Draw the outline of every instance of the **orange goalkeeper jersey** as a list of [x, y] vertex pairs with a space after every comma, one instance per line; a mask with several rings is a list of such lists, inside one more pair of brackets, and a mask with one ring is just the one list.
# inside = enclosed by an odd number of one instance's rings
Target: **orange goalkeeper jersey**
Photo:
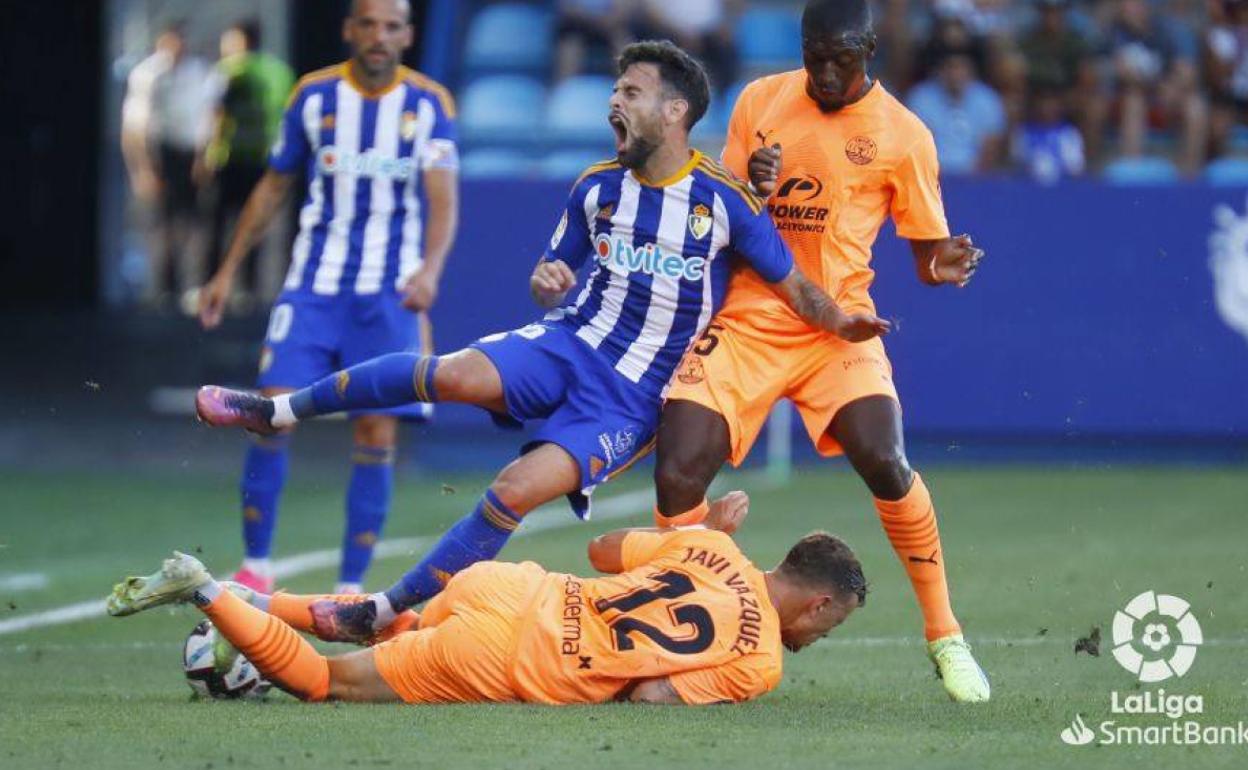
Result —
[[[807, 74], [801, 69], [752, 81], [745, 89], [734, 106], [722, 163], [736, 176], [748, 180], [748, 159], [759, 147], [781, 144], [781, 173], [768, 205], [772, 218], [806, 277], [822, 286], [846, 311], [875, 310], [868, 291], [874, 277], [871, 248], [886, 217], [892, 215], [901, 238], [921, 241], [949, 237], [940, 191], [936, 150], [930, 131], [877, 81], [864, 98], [834, 113], [823, 113], [805, 91]], [[752, 271], [738, 270], [734, 275], [721, 314], [792, 316], [783, 300]]]
[[623, 542], [623, 574], [591, 579], [557, 573], [545, 575], [519, 631], [512, 673], [515, 687], [525, 700], [552, 703], [608, 701], [632, 681], [666, 676], [685, 702], [696, 704], [746, 700], [775, 688], [782, 672], [782, 649], [778, 617], [770, 601], [763, 574], [749, 562], [729, 536], [714, 530], [691, 529], [668, 533], [632, 532]]

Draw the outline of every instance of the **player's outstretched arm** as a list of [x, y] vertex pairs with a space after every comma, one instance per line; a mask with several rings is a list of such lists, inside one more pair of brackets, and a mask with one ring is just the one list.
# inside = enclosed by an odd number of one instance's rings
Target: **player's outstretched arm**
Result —
[[220, 323], [236, 272], [269, 225], [277, 211], [287, 198], [294, 181], [294, 175], [281, 173], [270, 169], [263, 176], [250, 195], [240, 215], [236, 231], [218, 271], [201, 290], [199, 301], [199, 315], [202, 326], [207, 329], [215, 328]]
[[[658, 534], [676, 531], [677, 528], [638, 527], [613, 530], [590, 541], [588, 548], [588, 557], [592, 566], [601, 573], [617, 574], [626, 570], [623, 551], [624, 541], [631, 533], [642, 532]], [[748, 516], [749, 496], [743, 491], [733, 491], [711, 503], [709, 513], [701, 526], [733, 535]]]
[[953, 284], [962, 287], [966, 286], [974, 275], [985, 254], [984, 250], [974, 247], [971, 236], [965, 234], [954, 237], [934, 240], [911, 240], [910, 244], [915, 260], [916, 270], [921, 281], [929, 285]]
[[577, 283], [576, 274], [563, 260], [549, 260], [543, 259], [536, 267], [530, 279], [530, 287], [533, 298], [543, 309], [550, 310], [562, 304], [567, 294]]
[[870, 313], [846, 314], [829, 295], [806, 278], [795, 266], [787, 277], [777, 285], [780, 291], [794, 311], [811, 326], [831, 332], [850, 342], [861, 342], [888, 333], [892, 327], [891, 323]]

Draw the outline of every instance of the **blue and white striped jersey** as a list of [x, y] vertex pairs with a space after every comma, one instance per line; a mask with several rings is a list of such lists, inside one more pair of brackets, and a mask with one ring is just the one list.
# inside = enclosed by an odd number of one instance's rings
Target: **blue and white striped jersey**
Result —
[[561, 260], [577, 271], [592, 255], [594, 266], [579, 294], [548, 316], [574, 328], [577, 336], [609, 359], [617, 372], [651, 392], [661, 393], [689, 344], [703, 331], [723, 299], [735, 253], [769, 282], [782, 281], [794, 267], [792, 254], [779, 236], [760, 199], [714, 161], [695, 151], [689, 163], [669, 179], [653, 184], [612, 161], [589, 167], [574, 187], [544, 259]]
[[318, 295], [371, 294], [399, 288], [421, 264], [422, 223], [419, 190], [421, 172], [430, 168], [457, 168], [453, 100], [444, 87], [412, 70], [400, 67], [392, 84], [371, 94], [354, 80], [349, 62], [306, 75], [293, 91], [269, 165], [273, 170], [287, 174], [306, 169], [308, 188], [284, 289], [289, 292], [307, 292]]

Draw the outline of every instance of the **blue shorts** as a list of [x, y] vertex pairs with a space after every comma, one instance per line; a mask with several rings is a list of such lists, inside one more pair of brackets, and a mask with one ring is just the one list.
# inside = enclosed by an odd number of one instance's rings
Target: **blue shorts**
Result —
[[487, 356], [500, 373], [508, 415], [491, 414], [500, 425], [515, 427], [522, 421], [546, 419], [522, 453], [546, 442], [565, 449], [581, 467], [581, 493], [568, 495], [577, 516], [588, 518], [590, 511], [589, 499], [594, 487], [631, 466], [653, 448], [661, 400], [617, 373], [608, 361], [566, 327], [556, 322], [536, 323], [514, 331], [488, 336], [470, 345]]
[[[405, 352], [428, 354], [433, 352], [432, 337], [426, 316], [403, 309], [398, 292], [384, 291], [376, 294], [323, 296], [287, 292], [278, 297], [272, 310], [259, 365], [258, 388], [303, 388], [342, 369], [388, 353]], [[432, 417], [432, 404], [414, 403], [401, 407], [351, 412], [351, 416], [363, 414], [388, 414], [408, 420], [425, 421]]]

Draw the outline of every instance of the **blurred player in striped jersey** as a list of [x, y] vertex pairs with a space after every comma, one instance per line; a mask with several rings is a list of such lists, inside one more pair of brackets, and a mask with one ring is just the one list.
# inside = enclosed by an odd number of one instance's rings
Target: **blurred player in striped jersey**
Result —
[[[618, 62], [619, 76], [609, 104], [609, 122], [616, 135], [617, 160], [591, 166], [575, 184], [548, 248], [531, 277], [532, 296], [549, 312], [542, 321], [508, 333], [489, 335], [466, 349], [443, 357], [395, 354], [347, 369], [299, 392], [269, 399], [207, 385], [199, 391], [198, 410], [205, 422], [271, 433], [312, 415], [418, 402], [453, 401], [483, 406], [503, 425], [544, 418], [545, 422], [518, 458], [500, 473], [469, 515], [456, 524], [421, 562], [389, 590], [369, 597], [326, 597], [311, 607], [320, 637], [358, 642], [390, 624], [397, 614], [439, 593], [451, 576], [473, 563], [494, 558], [530, 509], [567, 494], [577, 515], [588, 516], [591, 491], [650, 451], [663, 391], [686, 348], [706, 326], [724, 293], [731, 272], [749, 270], [776, 287], [801, 317], [846, 339], [863, 340], [887, 331], [889, 324], [868, 313], [849, 316], [793, 267], [792, 257], [756, 196], [715, 162], [689, 147], [687, 135], [709, 106], [709, 86], [702, 65], [669, 42], [643, 42], [626, 47]], [[577, 272], [592, 259], [593, 266], [582, 289], [570, 299]]]
[[[432, 305], [457, 223], [457, 161], [453, 101], [443, 86], [398, 64], [413, 35], [407, 0], [355, 0], [342, 32], [353, 54], [348, 62], [306, 75], [292, 94], [265, 174], [250, 196], [221, 268], [201, 293], [200, 320], [207, 329], [218, 326], [238, 268], [280, 208], [300, 172], [307, 173], [307, 191], [284, 289], [274, 304], [260, 362], [259, 388], [269, 397], [304, 387], [337, 370], [390, 352], [432, 353], [424, 312]], [[398, 418], [425, 419], [430, 415], [428, 404], [352, 410], [354, 444], [338, 590], [358, 591], [384, 524], [391, 495]], [[256, 439], [247, 454], [241, 486], [246, 557], [234, 580], [267, 592], [273, 585], [269, 556], [287, 464], [288, 431]], [[427, 216], [421, 209], [421, 192], [428, 204]]]

